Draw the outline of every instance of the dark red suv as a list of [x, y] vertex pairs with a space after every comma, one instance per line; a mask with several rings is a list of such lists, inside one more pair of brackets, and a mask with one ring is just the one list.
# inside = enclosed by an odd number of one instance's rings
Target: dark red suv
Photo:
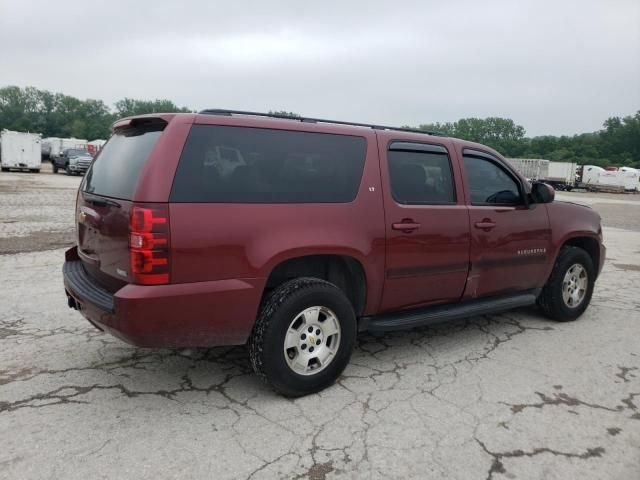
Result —
[[126, 118], [114, 124], [113, 134], [84, 177], [77, 198], [77, 246], [66, 252], [64, 283], [70, 306], [79, 310], [93, 325], [137, 346], [158, 347], [235, 345], [248, 343], [253, 368], [276, 390], [291, 397], [317, 391], [333, 383], [348, 363], [358, 330], [378, 332], [415, 327], [537, 303], [547, 316], [560, 321], [576, 319], [586, 309], [605, 256], [599, 215], [588, 207], [553, 201], [554, 191], [543, 183], [528, 184], [498, 153], [482, 145], [426, 133], [386, 127], [313, 119], [286, 119], [249, 112], [210, 110], [195, 114], [163, 114]]

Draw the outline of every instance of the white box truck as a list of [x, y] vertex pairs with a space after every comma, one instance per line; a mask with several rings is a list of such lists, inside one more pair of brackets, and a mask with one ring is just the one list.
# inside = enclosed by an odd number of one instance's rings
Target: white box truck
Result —
[[41, 167], [41, 136], [37, 134], [4, 130], [0, 134], [0, 165], [3, 172], [15, 169], [28, 170], [32, 172], [39, 172]]
[[48, 137], [43, 139], [43, 143], [47, 143], [49, 146], [49, 157], [56, 157], [60, 155], [64, 149], [72, 148], [83, 149], [87, 149], [87, 145], [88, 141], [86, 139], [68, 138], [52, 137]]
[[88, 139], [80, 139], [71, 137], [73, 138], [65, 138], [61, 139], [62, 141], [62, 146], [61, 150], [70, 148], [77, 149], [82, 149], [87, 150]]

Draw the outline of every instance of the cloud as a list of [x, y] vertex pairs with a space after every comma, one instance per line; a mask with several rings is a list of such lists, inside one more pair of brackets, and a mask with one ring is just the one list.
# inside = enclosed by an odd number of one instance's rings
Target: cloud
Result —
[[100, 98], [111, 103], [125, 96], [140, 98], [168, 98], [193, 108], [220, 107], [256, 110], [285, 109], [311, 116], [400, 125], [453, 120], [469, 116], [505, 116], [525, 126], [529, 134], [563, 134], [597, 130], [607, 116], [631, 113], [640, 108], [640, 3], [636, 0], [534, 1], [379, 1], [331, 2], [161, 1], [111, 2], [40, 1], [0, 2], [0, 84], [32, 85], [85, 98]]

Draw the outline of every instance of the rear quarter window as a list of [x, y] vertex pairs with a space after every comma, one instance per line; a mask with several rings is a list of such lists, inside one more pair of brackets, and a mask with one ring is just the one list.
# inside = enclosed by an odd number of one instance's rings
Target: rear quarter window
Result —
[[216, 203], [340, 203], [352, 201], [357, 195], [362, 175], [366, 153], [366, 141], [363, 137], [255, 128], [206, 125], [193, 125], [180, 159], [173, 185], [171, 197], [171, 202]]
[[165, 126], [165, 122], [155, 122], [142, 125], [137, 125], [116, 130], [95, 159], [85, 177], [83, 185], [83, 191], [103, 196], [129, 200], [133, 197], [138, 180], [143, 167]]

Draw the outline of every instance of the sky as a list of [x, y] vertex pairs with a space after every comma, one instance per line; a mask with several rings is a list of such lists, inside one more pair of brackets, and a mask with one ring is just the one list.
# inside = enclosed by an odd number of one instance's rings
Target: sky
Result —
[[33, 86], [82, 98], [101, 99], [110, 105], [125, 97], [144, 99], [166, 98], [193, 109], [220, 108], [258, 111], [289, 110], [306, 116], [401, 126], [452, 121], [467, 117], [504, 116], [525, 127], [528, 136], [571, 134], [599, 130], [605, 118], [632, 114], [640, 109], [640, 0], [565, 0], [335, 1], [307, 2], [301, 1], [113, 0], [100, 2], [87, 0], [0, 0], [0, 85]]

